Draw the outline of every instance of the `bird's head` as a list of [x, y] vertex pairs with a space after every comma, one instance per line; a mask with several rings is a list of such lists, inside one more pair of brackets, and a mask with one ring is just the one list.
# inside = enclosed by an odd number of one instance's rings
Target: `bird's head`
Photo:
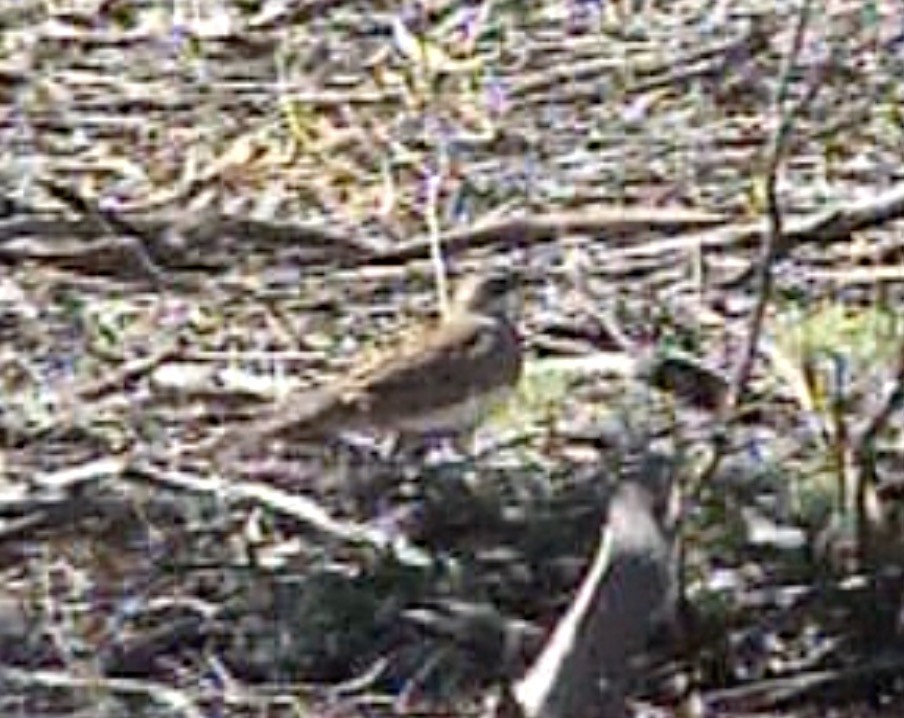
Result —
[[475, 312], [487, 314], [493, 314], [506, 313], [510, 310], [511, 300], [516, 283], [516, 277], [513, 272], [497, 269], [477, 273], [469, 276], [460, 281], [454, 296], [453, 307], [460, 311]]

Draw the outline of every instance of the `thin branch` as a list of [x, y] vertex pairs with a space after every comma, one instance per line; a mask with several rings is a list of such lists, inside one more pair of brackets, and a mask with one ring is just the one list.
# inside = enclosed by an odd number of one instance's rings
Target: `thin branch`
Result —
[[773, 267], [783, 233], [783, 219], [777, 192], [778, 169], [787, 152], [788, 141], [795, 122], [812, 100], [820, 83], [812, 83], [801, 101], [792, 107], [786, 107], [792, 78], [802, 46], [805, 32], [810, 16], [812, 0], [804, 0], [799, 12], [792, 42], [784, 62], [773, 108], [777, 121], [767, 149], [765, 171], [765, 187], [768, 223], [758, 264], [757, 303], [751, 316], [746, 343], [739, 362], [733, 375], [725, 409], [728, 414], [734, 414], [745, 392], [754, 364], [767, 309], [772, 296], [773, 282]]
[[854, 447], [854, 456], [862, 458], [868, 453], [879, 434], [887, 425], [894, 413], [904, 406], [904, 340], [899, 344], [896, 367], [893, 380], [893, 387], [880, 405], [868, 418], [863, 428], [858, 432]]
[[112, 236], [119, 236], [129, 240], [128, 247], [140, 270], [145, 273], [147, 279], [159, 285], [166, 285], [169, 281], [162, 267], [155, 261], [149, 248], [150, 241], [148, 236], [133, 224], [123, 218], [117, 213], [85, 197], [74, 188], [62, 185], [52, 180], [46, 179], [40, 183], [53, 197], [77, 213], [86, 217]]
[[160, 705], [169, 715], [185, 718], [203, 718], [204, 714], [193, 700], [183, 692], [160, 683], [123, 678], [111, 678], [100, 676], [79, 676], [60, 671], [42, 670], [26, 670], [8, 667], [0, 667], [0, 687], [8, 698], [16, 688], [29, 690], [42, 689], [49, 691], [59, 689], [81, 690], [96, 697], [99, 691], [119, 696], [145, 699], [148, 703]]
[[[767, 223], [757, 266], [757, 303], [751, 316], [741, 356], [734, 369], [724, 404], [721, 409], [718, 423], [724, 434], [736, 418], [754, 366], [767, 310], [773, 291], [773, 268], [783, 237], [783, 220], [777, 192], [777, 179], [779, 167], [786, 155], [788, 143], [795, 122], [814, 98], [821, 83], [821, 77], [814, 78], [800, 102], [787, 108], [787, 99], [809, 18], [812, 0], [804, 0], [797, 15], [797, 22], [791, 44], [786, 54], [773, 106], [774, 126], [766, 152], [765, 177], [765, 191], [767, 203]], [[726, 450], [725, 441], [717, 442], [711, 459], [700, 475], [698, 486], [706, 485], [718, 468]]]
[[155, 482], [173, 489], [220, 496], [226, 499], [249, 502], [296, 521], [301, 525], [335, 541], [354, 545], [367, 546], [382, 552], [391, 552], [399, 562], [412, 566], [421, 567], [432, 563], [431, 555], [407, 541], [404, 536], [366, 524], [334, 518], [322, 505], [309, 498], [257, 482], [224, 480], [213, 476], [202, 476], [172, 469], [164, 468], [139, 458], [128, 468], [131, 475]]

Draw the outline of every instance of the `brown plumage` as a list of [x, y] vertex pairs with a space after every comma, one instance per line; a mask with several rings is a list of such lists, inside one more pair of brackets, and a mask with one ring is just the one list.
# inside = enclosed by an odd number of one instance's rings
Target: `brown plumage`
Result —
[[413, 334], [407, 334], [377, 358], [354, 366], [346, 377], [324, 387], [292, 394], [262, 418], [228, 433], [217, 444], [222, 448], [245, 445], [272, 437], [303, 439], [350, 429], [410, 434], [451, 433], [467, 431], [475, 427], [495, 396], [513, 388], [521, 376], [522, 360], [519, 336], [506, 311], [506, 299], [514, 284], [508, 275], [493, 273], [474, 276], [462, 283], [446, 317]]

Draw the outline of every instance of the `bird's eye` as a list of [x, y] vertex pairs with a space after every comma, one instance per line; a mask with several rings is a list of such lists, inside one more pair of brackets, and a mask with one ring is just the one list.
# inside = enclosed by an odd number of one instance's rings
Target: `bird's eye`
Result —
[[487, 286], [487, 292], [490, 296], [497, 297], [505, 295], [509, 289], [509, 282], [503, 277], [496, 277], [491, 279]]

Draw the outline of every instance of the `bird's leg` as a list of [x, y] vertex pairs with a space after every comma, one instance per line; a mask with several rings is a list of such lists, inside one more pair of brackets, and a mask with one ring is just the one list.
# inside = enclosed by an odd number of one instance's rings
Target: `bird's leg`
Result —
[[406, 463], [419, 464], [424, 462], [430, 452], [431, 447], [429, 442], [425, 440], [425, 436], [413, 433], [399, 432], [394, 435], [394, 442], [392, 452], [393, 456], [401, 463]]
[[463, 457], [470, 457], [474, 456], [476, 444], [474, 431], [469, 429], [451, 432], [447, 433], [445, 437], [445, 446], [460, 458]]
[[459, 431], [445, 430], [419, 435], [416, 440], [417, 444], [416, 453], [412, 453], [412, 458], [416, 458], [419, 463], [441, 464], [459, 462], [473, 453], [473, 434], [469, 431]]

